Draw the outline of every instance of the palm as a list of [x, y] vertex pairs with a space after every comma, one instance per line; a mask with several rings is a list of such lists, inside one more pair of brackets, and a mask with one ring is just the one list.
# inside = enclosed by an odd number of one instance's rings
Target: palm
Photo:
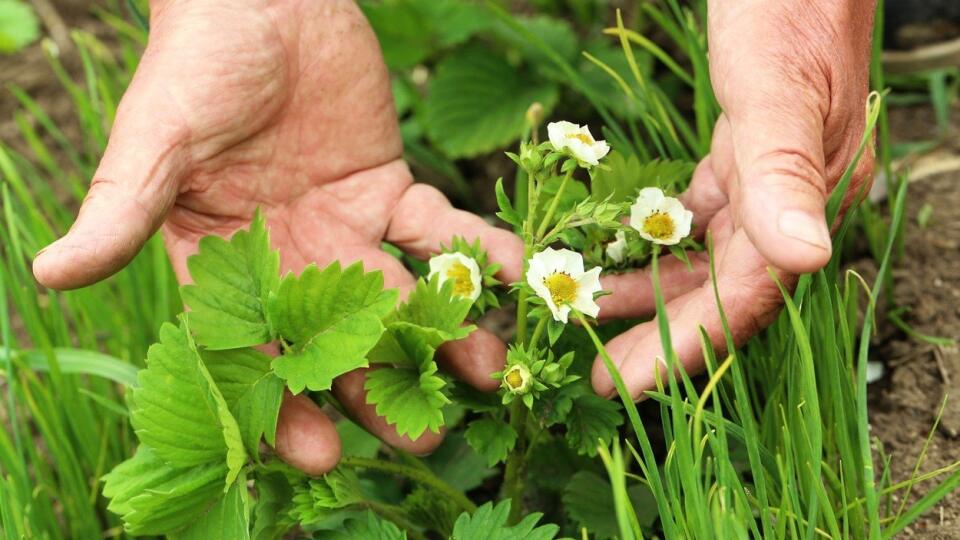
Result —
[[[131, 89], [152, 88], [155, 80], [169, 81], [166, 85], [171, 121], [188, 142], [192, 163], [178, 181], [178, 196], [166, 222], [165, 235], [180, 276], [185, 279], [183, 262], [201, 236], [212, 232], [226, 234], [249, 220], [257, 206], [264, 208], [286, 268], [298, 269], [310, 262], [325, 264], [335, 259], [360, 260], [386, 271], [391, 285], [401, 285], [397, 269], [379, 249], [392, 210], [412, 178], [399, 160], [401, 147], [388, 81], [375, 40], [350, 2], [287, 4], [275, 11], [240, 9], [231, 4], [159, 13], [141, 72]], [[187, 58], [180, 52], [187, 46], [193, 51]], [[330, 11], [341, 11], [351, 18], [339, 17]]]
[[[122, 268], [161, 224], [173, 265], [181, 281], [189, 280], [185, 259], [197, 250], [198, 239], [210, 234], [226, 236], [248, 223], [258, 207], [264, 211], [285, 270], [298, 271], [310, 263], [363, 261], [368, 270], [382, 270], [387, 287], [409, 288], [415, 280], [397, 259], [379, 250], [384, 239], [419, 257], [428, 257], [456, 235], [481, 240], [510, 282], [519, 279], [522, 244], [512, 233], [491, 227], [478, 217], [452, 208], [444, 196], [432, 187], [415, 184], [401, 157], [402, 148], [388, 78], [375, 37], [356, 5], [348, 0], [269, 2], [258, 0], [195, 0], [183, 3], [156, 1], [152, 4], [150, 41], [134, 78], [117, 111], [111, 137], [77, 220], [69, 233], [37, 256], [33, 266], [39, 281], [54, 288], [72, 288], [95, 282]], [[284, 401], [277, 433], [277, 451], [292, 464], [310, 472], [330, 470], [339, 456], [339, 444], [332, 423], [304, 395]], [[444, 345], [440, 361], [453, 373], [482, 390], [497, 386], [489, 374], [503, 366], [506, 347], [489, 332], [476, 331], [466, 339]], [[429, 433], [416, 442], [400, 436], [365, 403], [363, 372], [352, 372], [334, 382], [334, 393], [357, 420], [389, 442], [415, 452], [427, 451], [439, 443], [440, 437]]]

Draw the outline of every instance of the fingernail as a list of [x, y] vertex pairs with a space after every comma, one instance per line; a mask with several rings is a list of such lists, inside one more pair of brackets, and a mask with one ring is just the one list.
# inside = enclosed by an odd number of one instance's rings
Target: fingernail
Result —
[[831, 239], [824, 221], [797, 210], [787, 210], [780, 215], [778, 225], [781, 233], [787, 236], [827, 251], [831, 251]]

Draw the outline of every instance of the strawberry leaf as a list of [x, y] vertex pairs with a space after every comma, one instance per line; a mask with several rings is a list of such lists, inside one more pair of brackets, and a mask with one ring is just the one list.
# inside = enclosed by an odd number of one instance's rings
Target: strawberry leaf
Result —
[[262, 437], [269, 445], [274, 446], [278, 415], [283, 395], [284, 382], [270, 371], [271, 358], [253, 349], [246, 348], [227, 351], [203, 351], [203, 361], [224, 397], [239, 426], [242, 439], [248, 452], [259, 460], [259, 446]]
[[470, 446], [486, 459], [488, 467], [504, 461], [516, 444], [517, 434], [513, 428], [507, 423], [489, 418], [483, 418], [470, 423], [465, 433], [465, 437]]
[[157, 457], [175, 467], [185, 467], [215, 463], [225, 463], [229, 471], [226, 478], [227, 484], [232, 483], [246, 459], [239, 427], [221, 393], [204, 364], [184, 322], [178, 327], [168, 323], [160, 328], [160, 342], [148, 349], [147, 368], [138, 373], [138, 386], [133, 389], [130, 399], [131, 422], [141, 442], [153, 450]]
[[171, 540], [206, 540], [217, 539], [246, 540], [250, 539], [249, 523], [250, 509], [249, 495], [245, 477], [241, 475], [238, 482], [234, 483], [223, 497], [213, 505], [194, 522], [182, 531], [167, 536]]
[[411, 439], [415, 439], [428, 429], [437, 433], [444, 422], [442, 408], [450, 401], [441, 390], [445, 385], [445, 381], [436, 374], [437, 366], [431, 359], [420, 370], [408, 368], [384, 368], [371, 370], [367, 373], [365, 385], [368, 403], [375, 404], [377, 414], [386, 418], [388, 424], [394, 424], [399, 435], [408, 435]]
[[239, 231], [228, 241], [216, 236], [207, 236], [200, 241], [198, 253], [188, 258], [187, 265], [194, 283], [183, 287], [182, 294], [185, 302], [191, 309], [191, 329], [198, 343], [210, 349], [230, 349], [267, 343], [273, 339], [265, 308], [266, 301], [271, 291], [275, 290], [279, 281], [279, 252], [270, 250], [269, 235], [262, 214], [258, 211], [249, 229]]
[[461, 514], [455, 524], [451, 540], [471, 540], [481, 538], [488, 540], [551, 540], [555, 538], [559, 530], [558, 526], [552, 524], [536, 526], [542, 514], [536, 513], [528, 515], [514, 526], [509, 526], [508, 521], [510, 509], [510, 501], [506, 500], [494, 506], [491, 501], [478, 508], [473, 514], [465, 513]]
[[566, 437], [570, 445], [580, 453], [595, 456], [597, 452], [597, 447], [600, 441], [608, 442], [617, 436], [617, 428], [623, 421], [619, 403], [605, 399], [593, 394], [584, 394], [579, 396], [574, 400], [570, 411], [566, 416], [567, 433]]
[[340, 263], [335, 262], [321, 271], [315, 265], [308, 266], [300, 276], [288, 275], [283, 279], [277, 292], [270, 297], [269, 312], [276, 329], [285, 342], [291, 345], [284, 355], [274, 360], [273, 365], [276, 375], [285, 380], [289, 389], [296, 394], [306, 389], [318, 391], [331, 389], [333, 378], [368, 364], [366, 355], [379, 340], [384, 329], [381, 318], [391, 311], [396, 301], [397, 290], [383, 290], [383, 278], [381, 272], [364, 273], [362, 263], [356, 263], [341, 271]]
[[120, 464], [104, 477], [105, 484], [103, 493], [110, 501], [107, 509], [122, 516], [126, 531], [132, 535], [162, 535], [181, 529], [193, 522], [222, 495], [227, 469], [224, 463], [212, 463], [186, 468], [173, 468], [147, 447], [142, 445], [133, 457]]

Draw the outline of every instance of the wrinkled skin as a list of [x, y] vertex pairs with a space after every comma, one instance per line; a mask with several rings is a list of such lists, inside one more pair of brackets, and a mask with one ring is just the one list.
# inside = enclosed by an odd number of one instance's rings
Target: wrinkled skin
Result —
[[[854, 156], [865, 128], [865, 108], [874, 3], [868, 0], [794, 2], [785, 0], [710, 1], [708, 33], [712, 83], [723, 112], [716, 125], [710, 154], [697, 166], [691, 186], [681, 199], [693, 213], [698, 236], [709, 231], [715, 246], [717, 286], [734, 338], [738, 345], [772, 322], [782, 305], [781, 295], [766, 269], [770, 266], [787, 286], [795, 282], [798, 273], [815, 271], [827, 263], [832, 252], [824, 211], [827, 197]], [[661, 271], [674, 349], [689, 372], [703, 369], [699, 327], [703, 326], [717, 349], [724, 349], [724, 336], [705, 257], [699, 257], [694, 272], [687, 272], [674, 260], [666, 258]], [[655, 387], [655, 364], [663, 354], [656, 320], [638, 326], [609, 342], [608, 349], [634, 398]], [[606, 281], [605, 287], [615, 293], [601, 300], [601, 317], [649, 315], [654, 310], [651, 286], [632, 277]], [[847, 204], [871, 177], [872, 153], [859, 162], [845, 200]], [[611, 395], [615, 389], [599, 357], [593, 367], [593, 387], [602, 395]]]
[[[521, 240], [449, 205], [437, 190], [414, 183], [401, 157], [401, 144], [387, 77], [375, 36], [352, 1], [173, 0], [151, 4], [151, 38], [136, 76], [121, 103], [109, 143], [76, 223], [66, 235], [37, 255], [33, 269], [40, 283], [62, 289], [81, 287], [106, 277], [124, 267], [154, 231], [161, 227], [177, 276], [187, 282], [186, 260], [204, 234], [227, 235], [248, 223], [258, 205], [265, 211], [284, 270], [298, 271], [309, 263], [362, 260], [368, 269], [382, 269], [387, 285], [408, 290], [414, 279], [395, 259], [378, 249], [384, 239], [419, 257], [427, 258], [454, 235], [481, 239], [494, 261], [503, 264], [502, 280], [515, 281], [520, 278]], [[769, 322], [779, 309], [779, 294], [765, 272], [769, 263], [789, 282], [794, 274], [820, 268], [831, 252], [824, 226], [798, 235], [799, 218], [779, 222], [788, 209], [822, 222], [824, 198], [850, 159], [862, 132], [872, 6], [866, 1], [818, 2], [819, 10], [790, 2], [714, 2], [710, 7], [711, 62], [716, 92], [725, 113], [718, 123], [711, 153], [700, 165], [683, 200], [694, 212], [700, 235], [709, 228], [717, 248], [719, 289], [736, 338], [741, 342]], [[697, 324], [704, 324], [716, 345], [723, 343], [704, 260], [697, 259], [693, 273], [667, 257], [660, 266], [676, 349], [691, 369], [701, 364]], [[281, 458], [311, 474], [330, 470], [339, 458], [340, 445], [331, 422], [306, 396], [288, 396], [281, 410], [276, 449]], [[492, 390], [497, 385], [488, 376], [504, 363], [505, 346], [489, 333], [481, 331], [441, 349], [443, 367], [479, 389]], [[654, 358], [661, 353], [654, 323], [642, 324], [608, 344], [634, 396], [652, 387]], [[415, 441], [400, 436], [365, 404], [361, 369], [338, 378], [333, 391], [354, 416], [389, 443], [419, 454], [431, 451], [442, 435], [428, 433]], [[648, 270], [605, 279], [604, 286], [614, 294], [600, 300], [603, 317], [639, 316], [652, 312], [652, 291]], [[607, 396], [613, 390], [604, 368], [595, 366], [593, 386]], [[869, 176], [866, 164], [857, 173], [854, 188]]]
[[[379, 248], [384, 239], [419, 257], [427, 257], [455, 235], [481, 239], [495, 261], [504, 265], [502, 279], [519, 280], [521, 241], [510, 233], [488, 226], [481, 218], [452, 208], [442, 194], [427, 185], [415, 184], [401, 157], [402, 148], [388, 77], [376, 39], [358, 8], [351, 1], [292, 1], [280, 2], [195, 0], [152, 3], [150, 41], [133, 81], [121, 102], [109, 143], [76, 223], [65, 237], [44, 250], [35, 260], [34, 273], [43, 284], [56, 288], [75, 288], [97, 281], [122, 268], [160, 225], [179, 281], [187, 282], [186, 258], [197, 250], [198, 239], [209, 234], [228, 235], [249, 222], [258, 206], [265, 211], [274, 244], [280, 250], [283, 270], [299, 271], [309, 263], [362, 260], [368, 270], [382, 269], [387, 286], [407, 290], [415, 281], [401, 263]], [[334, 467], [341, 449], [333, 424], [307, 396], [288, 397], [281, 410], [276, 450], [286, 461], [310, 473], [320, 473]], [[502, 368], [506, 347], [490, 333], [481, 331], [441, 349], [444, 368], [482, 390], [497, 388], [489, 373]], [[365, 404], [362, 370], [339, 377], [333, 390], [352, 414], [388, 443], [422, 455], [435, 448], [443, 435], [428, 432], [415, 441], [400, 436]]]

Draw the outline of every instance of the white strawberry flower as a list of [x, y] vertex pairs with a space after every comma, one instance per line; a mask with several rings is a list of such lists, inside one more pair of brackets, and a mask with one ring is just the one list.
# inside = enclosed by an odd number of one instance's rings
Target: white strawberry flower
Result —
[[691, 211], [687, 210], [678, 199], [665, 196], [661, 189], [653, 187], [648, 187], [640, 190], [635, 203], [631, 206], [630, 225], [639, 232], [640, 236], [649, 241], [663, 245], [675, 245], [690, 234], [693, 215]]
[[527, 274], [527, 281], [539, 297], [545, 301], [555, 320], [566, 323], [571, 309], [575, 309], [588, 316], [596, 317], [599, 312], [599, 307], [594, 300], [594, 294], [602, 289], [598, 278], [602, 268], [596, 267], [584, 272], [583, 259], [580, 254], [566, 249], [555, 250], [551, 248], [547, 248], [530, 259]]
[[427, 279], [430, 279], [435, 275], [440, 275], [440, 285], [449, 280], [454, 280], [453, 294], [474, 301], [480, 296], [482, 288], [481, 274], [478, 263], [472, 258], [458, 252], [440, 254], [431, 258], [429, 262], [430, 272]]
[[605, 251], [610, 258], [617, 263], [623, 262], [626, 254], [627, 245], [626, 236], [623, 231], [618, 231], [615, 235], [615, 240], [607, 244]]
[[606, 156], [610, 150], [609, 144], [602, 140], [595, 140], [586, 125], [582, 126], [566, 121], [560, 121], [547, 124], [548, 138], [556, 151], [561, 152], [566, 150], [582, 164], [593, 166], [598, 165], [600, 159]]

